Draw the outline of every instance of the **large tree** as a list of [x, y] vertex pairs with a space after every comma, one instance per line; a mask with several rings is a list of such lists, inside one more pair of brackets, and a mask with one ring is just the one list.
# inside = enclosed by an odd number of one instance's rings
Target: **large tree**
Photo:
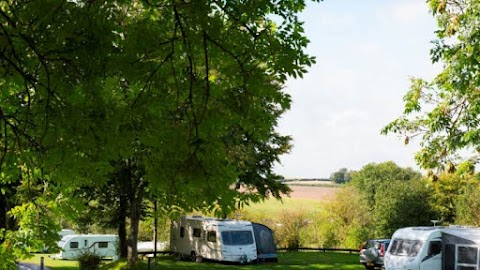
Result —
[[[188, 1], [81, 1], [47, 0], [30, 1], [8, 0], [0, 3], [0, 171], [3, 181], [10, 181], [19, 170], [39, 170], [41, 179], [48, 179], [60, 189], [86, 185], [103, 185], [115, 171], [115, 164], [135, 160], [136, 171], [128, 181], [134, 185], [132, 207], [138, 207], [146, 187], [155, 194], [166, 210], [180, 209], [187, 211], [198, 209], [216, 210], [220, 214], [233, 209], [239, 202], [287, 192], [287, 188], [273, 180], [280, 178], [271, 171], [279, 156], [289, 150], [289, 138], [275, 132], [278, 117], [289, 107], [290, 98], [282, 89], [288, 76], [301, 76], [315, 60], [303, 52], [308, 42], [297, 15], [305, 6], [304, 1], [220, 1], [210, 0]], [[136, 241], [135, 225], [138, 221], [138, 208], [130, 208], [132, 242]], [[229, 187], [238, 181], [253, 192], [243, 194]], [[136, 258], [136, 244], [132, 243], [131, 266]]]
[[360, 192], [365, 198], [368, 204], [369, 204], [373, 207], [376, 203], [376, 192], [384, 185], [388, 185], [395, 181], [403, 181], [418, 180], [422, 177], [420, 173], [415, 171], [411, 168], [403, 168], [391, 161], [380, 163], [370, 163], [362, 167], [362, 169], [352, 173], [352, 178], [351, 182]]
[[453, 171], [454, 165], [468, 158], [473, 164], [477, 164], [480, 151], [480, 72], [479, 67], [480, 45], [478, 19], [480, 12], [480, 1], [476, 0], [467, 1], [445, 0], [429, 0], [431, 11], [437, 20], [438, 26], [436, 31], [437, 39], [433, 42], [434, 46], [431, 51], [432, 62], [443, 65], [443, 70], [431, 81], [416, 78], [412, 79], [411, 86], [404, 98], [405, 108], [403, 115], [384, 128], [383, 133], [397, 133], [403, 136], [407, 144], [412, 138], [420, 136], [421, 150], [416, 154], [416, 159], [423, 168]]

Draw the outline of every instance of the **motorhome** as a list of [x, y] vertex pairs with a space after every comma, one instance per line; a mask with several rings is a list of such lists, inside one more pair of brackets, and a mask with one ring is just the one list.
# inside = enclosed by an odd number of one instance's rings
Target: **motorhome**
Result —
[[178, 254], [183, 257], [188, 257], [198, 262], [202, 261], [202, 259], [231, 262], [246, 263], [257, 260], [257, 249], [254, 234], [253, 226], [251, 222], [238, 220], [209, 218], [200, 216], [183, 216], [179, 220], [171, 222], [170, 245], [170, 251]]
[[58, 253], [52, 256], [52, 258], [57, 259], [64, 259], [68, 260], [72, 259], [76, 259], [80, 256], [85, 253], [93, 253], [103, 258], [111, 258], [116, 261], [118, 258], [117, 246], [118, 246], [118, 235], [92, 234], [73, 234], [64, 236], [58, 243], [58, 245], [62, 250]]
[[388, 248], [384, 260], [385, 269], [390, 270], [480, 270], [480, 228], [459, 226], [452, 226], [450, 227], [411, 227], [399, 229], [393, 234], [391, 243]]

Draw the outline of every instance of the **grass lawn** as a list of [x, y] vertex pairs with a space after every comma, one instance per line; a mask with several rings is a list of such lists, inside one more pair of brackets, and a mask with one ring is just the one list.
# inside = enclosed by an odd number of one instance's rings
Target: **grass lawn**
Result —
[[[188, 269], [197, 270], [205, 270], [228, 269], [237, 268], [243, 270], [289, 269], [294, 270], [313, 270], [317, 269], [330, 270], [363, 270], [364, 268], [358, 261], [358, 254], [333, 253], [329, 252], [325, 253], [317, 252], [290, 252], [285, 253], [279, 253], [279, 262], [275, 263], [240, 265], [224, 264], [213, 262], [208, 262], [196, 263], [192, 262], [175, 260], [172, 256], [159, 256], [157, 259], [158, 262], [155, 268], [151, 267], [152, 270], [161, 270], [159, 269], [174, 270]], [[39, 264], [41, 255], [45, 258], [45, 265], [54, 270], [78, 270], [78, 265], [76, 261], [52, 260], [45, 254], [40, 255], [36, 254], [33, 258], [21, 261]], [[101, 270], [119, 270], [126, 266], [126, 261], [114, 262], [106, 261], [102, 265]], [[147, 270], [148, 266], [147, 261], [143, 260], [135, 270]]]
[[52, 269], [53, 270], [71, 270], [78, 269], [78, 265], [77, 261], [59, 260], [54, 260], [48, 256], [52, 254], [35, 254], [32, 258], [20, 260], [22, 262], [26, 262], [35, 264], [40, 265], [41, 259], [42, 256], [44, 259], [44, 265]]
[[[278, 269], [305, 270], [323, 269], [326, 270], [363, 270], [364, 266], [358, 263], [358, 254], [329, 253], [309, 252], [295, 252], [293, 253], [279, 253], [279, 263], [252, 264], [248, 265], [225, 264], [213, 262], [207, 262], [197, 263], [185, 261], [179, 261], [170, 256], [162, 256], [158, 257], [158, 262], [155, 268], [151, 267], [152, 270], [161, 270], [159, 269], [174, 270], [188, 269], [203, 270], [230, 269], [235, 268], [243, 270], [255, 270]], [[110, 269], [115, 270], [119, 270], [127, 264], [124, 262], [117, 262], [109, 265], [105, 265], [100, 269], [105, 270]], [[144, 270], [148, 269], [146, 261], [143, 261], [135, 270]]]

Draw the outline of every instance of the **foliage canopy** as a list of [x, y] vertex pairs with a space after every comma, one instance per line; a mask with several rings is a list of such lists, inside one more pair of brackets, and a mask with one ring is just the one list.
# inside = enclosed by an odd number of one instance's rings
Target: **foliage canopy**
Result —
[[[290, 98], [282, 89], [287, 77], [301, 77], [315, 59], [303, 52], [309, 40], [304, 36], [302, 23], [296, 15], [305, 8], [305, 1], [223, 1], [219, 0], [129, 1], [118, 0], [94, 1], [40, 0], [36, 1], [9, 0], [0, 2], [0, 168], [1, 184], [24, 182], [30, 184], [49, 183], [49, 188], [57, 188], [68, 198], [78, 186], [88, 185], [97, 186], [106, 183], [119, 161], [134, 160], [139, 164], [138, 182], [156, 195], [166, 213], [207, 209], [221, 214], [232, 210], [238, 203], [288, 192], [288, 188], [276, 182], [280, 177], [272, 173], [272, 166], [290, 147], [290, 137], [278, 134], [275, 130], [279, 116], [290, 107]], [[237, 181], [253, 192], [243, 194], [229, 187]]]

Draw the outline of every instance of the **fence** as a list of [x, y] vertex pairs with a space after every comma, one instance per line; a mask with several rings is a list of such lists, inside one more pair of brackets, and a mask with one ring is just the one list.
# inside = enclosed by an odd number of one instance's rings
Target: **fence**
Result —
[[[281, 248], [277, 249], [277, 251], [282, 252], [330, 252], [343, 252], [351, 254], [357, 254], [359, 253], [359, 249], [334, 248], [320, 248], [302, 247], [301, 247], [293, 249], [291, 248]], [[155, 253], [151, 251], [147, 251], [149, 252], [138, 252], [139, 255], [142, 255], [150, 257]], [[171, 252], [169, 251], [157, 251], [156, 254], [171, 254]]]
[[350, 254], [355, 254], [359, 253], [359, 250], [357, 249], [336, 248], [314, 248], [304, 247], [301, 247], [297, 248], [293, 248], [295, 249], [289, 248], [283, 248], [277, 249], [278, 251], [283, 252], [330, 252], [347, 252]]

